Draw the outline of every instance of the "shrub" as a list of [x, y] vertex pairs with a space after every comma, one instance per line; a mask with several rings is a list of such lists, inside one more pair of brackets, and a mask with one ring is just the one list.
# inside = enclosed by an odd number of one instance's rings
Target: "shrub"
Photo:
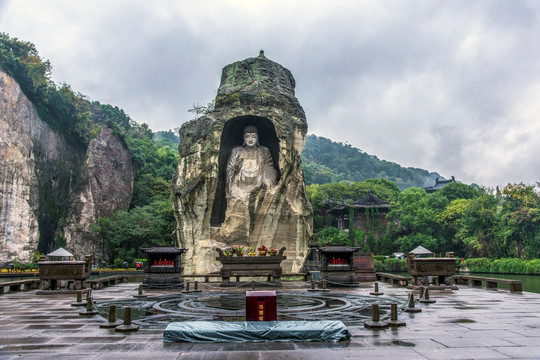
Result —
[[497, 273], [510, 274], [540, 274], [540, 259], [524, 260], [517, 258], [487, 259], [489, 258], [474, 258], [465, 260], [465, 265], [469, 268], [471, 272]]
[[402, 260], [393, 258], [388, 258], [384, 263], [384, 265], [385, 271], [396, 272], [401, 272], [406, 271], [407, 267], [406, 266], [406, 260]]
[[528, 261], [527, 262], [525, 268], [525, 273], [528, 274], [536, 274], [540, 275], [540, 259], [536, 259]]
[[124, 261], [122, 259], [116, 258], [113, 263], [113, 267], [117, 269], [122, 268], [123, 268], [123, 265]]
[[380, 272], [385, 271], [384, 265], [382, 261], [375, 259], [374, 260], [374, 267], [376, 272]]
[[487, 258], [474, 258], [472, 259], [467, 259], [465, 262], [467, 267], [469, 267], [470, 271], [473, 272], [490, 272], [490, 266], [491, 260]]

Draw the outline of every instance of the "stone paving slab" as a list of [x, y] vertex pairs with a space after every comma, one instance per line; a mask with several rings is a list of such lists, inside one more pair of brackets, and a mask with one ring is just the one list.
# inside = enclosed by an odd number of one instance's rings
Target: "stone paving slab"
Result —
[[[69, 305], [74, 301], [74, 295], [39, 296], [34, 291], [10, 292], [0, 296], [0, 360], [52, 358], [56, 360], [67, 359], [157, 359], [307, 359], [311, 360], [378, 359], [540, 359], [540, 313], [535, 310], [540, 302], [540, 294], [525, 293], [513, 294], [503, 290], [495, 291], [464, 286], [455, 291], [430, 291], [430, 297], [438, 302], [431, 304], [417, 304], [423, 311], [415, 314], [401, 313], [399, 318], [408, 324], [404, 327], [381, 330], [370, 330], [360, 326], [348, 326], [353, 338], [337, 343], [320, 342], [300, 343], [217, 343], [211, 344], [163, 343], [163, 329], [150, 329], [142, 327], [137, 333], [125, 334], [98, 327], [100, 323], [107, 322], [102, 316], [82, 317], [77, 314], [85, 309]], [[137, 292], [138, 284], [125, 283], [92, 292], [94, 298], [99, 302], [129, 299]], [[411, 290], [386, 284], [379, 283], [380, 290], [388, 297], [406, 299]], [[335, 293], [351, 293], [368, 296], [374, 287], [372, 283], [356, 289], [330, 290]], [[307, 289], [306, 283], [287, 283], [283, 291]], [[153, 290], [146, 295], [160, 295], [168, 292]], [[243, 292], [245, 289], [227, 290]], [[416, 297], [419, 292], [412, 290]]]

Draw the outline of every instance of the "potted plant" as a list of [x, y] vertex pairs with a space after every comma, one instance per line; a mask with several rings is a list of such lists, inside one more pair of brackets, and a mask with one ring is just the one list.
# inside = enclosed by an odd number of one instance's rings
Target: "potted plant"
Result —
[[267, 249], [265, 245], [260, 245], [262, 246], [258, 248], [260, 256], [265, 256], [267, 251]]
[[256, 253], [253, 247], [253, 246], [250, 245], [249, 248], [249, 256], [256, 256]]
[[269, 249], [268, 250], [268, 254], [271, 256], [276, 256], [278, 251], [277, 249], [271, 248]]
[[234, 254], [234, 250], [233, 249], [229, 247], [230, 248], [226, 248], [224, 251], [224, 254], [227, 256], [232, 256]]
[[234, 248], [234, 252], [238, 255], [236, 256], [243, 256], [244, 252], [244, 246], [238, 245], [237, 244]]

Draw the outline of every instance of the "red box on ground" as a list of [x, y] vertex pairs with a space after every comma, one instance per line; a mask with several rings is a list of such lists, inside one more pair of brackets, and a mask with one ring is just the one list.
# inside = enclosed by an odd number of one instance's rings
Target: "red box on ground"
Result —
[[246, 321], [273, 321], [277, 320], [277, 319], [276, 291], [246, 291]]

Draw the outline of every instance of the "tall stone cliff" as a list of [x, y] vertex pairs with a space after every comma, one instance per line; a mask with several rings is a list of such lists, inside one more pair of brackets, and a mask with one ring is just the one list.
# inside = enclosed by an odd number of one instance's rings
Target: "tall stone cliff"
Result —
[[[268, 59], [261, 53], [260, 57], [249, 58], [224, 67], [214, 111], [200, 118], [183, 124], [180, 130], [180, 159], [173, 185], [173, 197], [178, 227], [177, 233], [179, 245], [188, 248], [184, 264], [186, 273], [205, 273], [218, 270], [220, 265], [216, 261], [216, 249], [237, 245], [258, 247], [262, 245], [274, 248], [286, 247], [287, 260], [282, 264], [284, 272], [298, 272], [308, 251], [308, 240], [312, 233], [312, 208], [306, 196], [300, 156], [305, 143], [307, 124], [304, 112], [295, 96], [295, 81], [290, 71], [279, 64]], [[277, 184], [269, 188], [260, 188], [250, 193], [249, 198], [235, 199], [226, 193], [226, 167], [234, 148], [242, 147], [243, 129], [251, 125], [258, 129], [260, 146], [269, 149], [277, 175]]]
[[81, 175], [76, 183], [67, 208], [67, 213], [62, 231], [67, 241], [67, 249], [76, 254], [95, 254], [98, 260], [107, 258], [106, 250], [94, 236], [91, 227], [99, 217], [108, 217], [118, 210], [127, 210], [130, 204], [133, 190], [134, 172], [131, 159], [131, 154], [123, 142], [108, 128], [104, 127], [96, 138], [92, 140], [89, 144], [81, 171]]
[[[61, 234], [70, 240], [69, 247], [78, 255], [87, 254], [89, 250], [84, 237], [73, 236], [75, 229], [84, 228], [86, 223], [75, 225], [76, 213], [85, 218], [108, 213], [106, 209], [127, 209], [131, 196], [133, 177], [130, 158], [124, 144], [105, 129], [87, 150], [73, 146], [59, 133], [53, 130], [40, 119], [34, 106], [26, 97], [15, 80], [0, 69], [0, 159], [0, 244], [0, 264], [17, 258], [24, 262], [29, 261], [33, 252], [38, 249], [42, 252], [52, 251], [55, 236]], [[118, 160], [92, 162], [90, 159], [101, 158], [105, 154], [113, 156], [120, 155]], [[123, 151], [102, 151], [106, 147], [118, 149], [123, 146]], [[91, 196], [85, 197], [78, 194], [87, 193], [87, 187], [92, 188]], [[101, 180], [105, 181], [97, 186], [89, 185]], [[121, 185], [109, 186], [108, 182], [117, 182]], [[104, 175], [95, 176], [96, 169]], [[88, 207], [99, 210], [79, 210]], [[114, 193], [118, 189], [126, 190]], [[89, 170], [95, 163], [94, 170]]]

